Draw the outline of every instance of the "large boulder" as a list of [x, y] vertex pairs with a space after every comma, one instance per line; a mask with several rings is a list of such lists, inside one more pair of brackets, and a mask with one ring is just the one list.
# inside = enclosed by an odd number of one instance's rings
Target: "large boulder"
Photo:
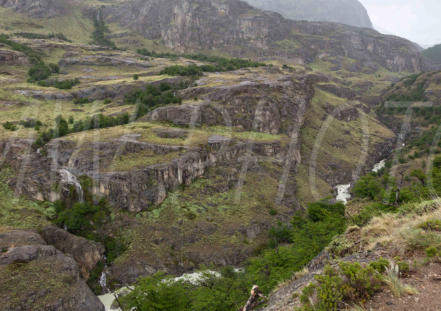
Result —
[[80, 271], [78, 265], [72, 257], [61, 252], [54, 247], [49, 245], [34, 231], [15, 230], [0, 234], [0, 292], [1, 310], [8, 311], [26, 311], [30, 310], [43, 311], [104, 311], [104, 306], [88, 287], [84, 280], [80, 276]]
[[42, 236], [48, 244], [52, 245], [63, 253], [71, 255], [79, 265], [81, 274], [82, 277], [87, 280], [91, 271], [103, 257], [105, 250], [103, 246], [99, 243], [91, 241], [81, 237], [78, 237], [64, 230], [54, 226], [49, 226], [41, 231]]

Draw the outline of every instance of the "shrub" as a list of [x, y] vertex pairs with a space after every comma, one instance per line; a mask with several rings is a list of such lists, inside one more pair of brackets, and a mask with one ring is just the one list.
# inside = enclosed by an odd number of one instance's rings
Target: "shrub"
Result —
[[86, 104], [92, 102], [87, 98], [75, 98], [73, 101], [73, 103], [77, 105], [81, 105]]
[[357, 303], [365, 300], [371, 297], [381, 288], [382, 282], [382, 277], [377, 271], [370, 266], [364, 267], [357, 263], [347, 263], [343, 262], [339, 264], [339, 269], [330, 266], [326, 266], [323, 273], [315, 277], [316, 284], [312, 284], [304, 288], [301, 297], [302, 306], [301, 310], [308, 311], [316, 310], [319, 311], [334, 311], [344, 308], [345, 303]]
[[54, 87], [60, 89], [72, 89], [72, 87], [79, 84], [80, 83], [79, 79], [73, 79], [69, 80], [60, 80], [62, 81], [56, 80], [52, 80], [40, 81], [37, 83], [41, 86], [48, 87]]
[[134, 80], [138, 80], [139, 79], [139, 75], [138, 74], [134, 74], [133, 77]]
[[6, 130], [15, 131], [18, 129], [16, 125], [8, 121], [5, 123], [3, 123], [3, 126]]
[[291, 233], [291, 229], [289, 226], [279, 223], [277, 226], [273, 227], [269, 230], [269, 235], [270, 247], [274, 248], [278, 246], [279, 244], [284, 243], [291, 243], [292, 241]]
[[383, 187], [379, 181], [378, 181], [374, 175], [370, 174], [360, 178], [355, 185], [353, 189], [354, 194], [359, 197], [364, 198], [368, 198], [372, 200], [373, 200], [380, 197], [383, 192]]
[[376, 261], [371, 262], [369, 265], [378, 272], [383, 274], [390, 265], [390, 261], [384, 258], [381, 258]]
[[26, 128], [33, 128], [37, 130], [43, 125], [41, 121], [33, 119], [28, 119], [26, 120], [22, 120], [18, 123], [21, 125]]
[[35, 64], [28, 70], [29, 80], [30, 82], [34, 82], [38, 81], [45, 80], [50, 77], [51, 73], [52, 75], [52, 70], [47, 66], [43, 63], [37, 63], [39, 64]]

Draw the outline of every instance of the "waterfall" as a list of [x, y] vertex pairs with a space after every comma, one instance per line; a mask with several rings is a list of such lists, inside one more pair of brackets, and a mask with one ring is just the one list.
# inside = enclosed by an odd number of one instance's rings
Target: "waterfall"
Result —
[[74, 186], [77, 193], [79, 202], [82, 203], [84, 202], [84, 193], [81, 185], [78, 180], [76, 176], [66, 169], [62, 169], [58, 171], [61, 177], [61, 183], [63, 184], [72, 185]]
[[103, 257], [104, 263], [104, 267], [99, 280], [99, 283], [102, 289], [105, 294], [109, 292], [108, 288], [107, 287], [107, 274], [106, 272], [108, 267], [107, 264], [107, 257], [105, 256]]
[[343, 185], [338, 185], [336, 186], [337, 190], [337, 195], [336, 200], [339, 201], [343, 202], [345, 205], [351, 197], [349, 190], [351, 186], [351, 184], [345, 184]]

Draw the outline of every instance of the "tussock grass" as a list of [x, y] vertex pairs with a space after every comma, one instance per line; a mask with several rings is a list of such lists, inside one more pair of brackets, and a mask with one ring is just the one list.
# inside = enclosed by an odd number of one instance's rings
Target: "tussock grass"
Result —
[[413, 294], [417, 294], [418, 292], [415, 288], [409, 285], [403, 283], [401, 279], [399, 277], [399, 269], [397, 265], [392, 264], [389, 268], [386, 269], [386, 274], [384, 278], [384, 282], [388, 285], [390, 289], [395, 296], [400, 297], [406, 294], [413, 295]]
[[[441, 246], [441, 234], [435, 231], [426, 231], [420, 228], [421, 224], [441, 217], [441, 199], [413, 204], [409, 204], [405, 206], [405, 212], [397, 214], [385, 214], [378, 217], [374, 217], [368, 225], [362, 228], [361, 233], [361, 244], [365, 250], [373, 250], [378, 244], [389, 248], [393, 253], [402, 254], [406, 251], [412, 251], [418, 249], [423, 249], [432, 246]], [[428, 211], [425, 213], [422, 211]]]

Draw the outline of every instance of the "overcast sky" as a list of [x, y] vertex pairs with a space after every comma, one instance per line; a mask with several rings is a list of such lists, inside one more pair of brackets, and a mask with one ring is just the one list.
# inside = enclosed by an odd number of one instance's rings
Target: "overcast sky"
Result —
[[360, 0], [367, 9], [374, 25], [380, 32], [388, 31], [390, 33], [404, 37], [426, 47], [441, 43], [441, 0]]

